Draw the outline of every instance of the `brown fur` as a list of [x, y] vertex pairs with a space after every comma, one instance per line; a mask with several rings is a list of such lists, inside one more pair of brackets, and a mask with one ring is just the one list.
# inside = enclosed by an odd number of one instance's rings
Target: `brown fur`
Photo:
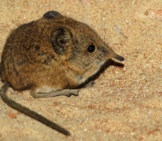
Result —
[[[104, 63], [111, 58], [115, 58], [123, 62], [124, 58], [116, 54], [109, 46], [104, 43], [94, 30], [85, 24], [77, 21], [71, 18], [63, 16], [59, 13], [55, 13], [53, 10], [45, 15], [41, 19], [22, 25], [16, 29], [12, 31], [6, 42], [2, 55], [1, 70], [1, 77], [4, 82], [9, 84], [12, 88], [19, 91], [27, 89], [31, 90], [31, 94], [35, 97], [44, 97], [60, 95], [68, 95], [72, 93], [77, 94], [75, 90], [78, 86], [82, 84], [86, 81], [99, 70]], [[88, 47], [91, 45], [95, 46], [95, 50], [91, 52], [88, 51]]]

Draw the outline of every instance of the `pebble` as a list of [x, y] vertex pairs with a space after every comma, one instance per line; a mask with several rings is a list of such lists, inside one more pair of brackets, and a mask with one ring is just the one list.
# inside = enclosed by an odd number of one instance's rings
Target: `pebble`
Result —
[[147, 11], [146, 9], [145, 15], [149, 17], [150, 18], [162, 21], [162, 9], [156, 10], [148, 9]]

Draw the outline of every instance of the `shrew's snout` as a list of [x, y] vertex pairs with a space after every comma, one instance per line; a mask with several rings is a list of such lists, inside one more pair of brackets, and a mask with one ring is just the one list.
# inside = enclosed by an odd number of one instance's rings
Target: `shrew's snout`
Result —
[[99, 48], [99, 49], [102, 53], [110, 58], [115, 59], [119, 61], [124, 61], [124, 57], [121, 56], [115, 53], [111, 48], [107, 47], [108, 48], [102, 47]]
[[112, 58], [119, 60], [120, 61], [124, 61], [124, 57], [121, 56], [117, 54], [114, 54], [116, 55]]

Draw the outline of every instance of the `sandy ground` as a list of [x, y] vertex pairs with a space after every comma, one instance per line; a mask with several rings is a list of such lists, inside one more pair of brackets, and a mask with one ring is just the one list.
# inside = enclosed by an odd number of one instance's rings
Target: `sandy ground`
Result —
[[97, 31], [100, 36], [119, 54], [125, 57], [124, 68], [111, 66], [95, 81], [95, 85], [91, 87], [81, 89], [78, 97], [60, 97], [41, 99], [35, 99], [30, 96], [28, 91], [18, 93], [11, 89], [8, 92], [16, 101], [45, 116], [69, 130], [72, 134], [69, 138], [12, 109], [0, 100], [0, 141], [21, 141], [25, 140], [30, 141], [66, 141], [111, 141], [117, 141], [121, 140], [128, 141], [140, 140], [149, 141], [162, 141], [162, 0], [86, 0], [30, 0], [0, 0], [0, 53], [2, 50], [6, 39], [11, 30], [24, 23], [40, 18], [47, 10], [54, 10], [88, 24]]

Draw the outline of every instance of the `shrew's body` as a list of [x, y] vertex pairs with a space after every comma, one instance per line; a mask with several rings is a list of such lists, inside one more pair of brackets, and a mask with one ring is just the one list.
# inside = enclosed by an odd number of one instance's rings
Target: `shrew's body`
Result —
[[31, 95], [38, 98], [41, 97], [51, 97], [60, 95], [64, 95], [68, 96], [73, 95], [77, 95], [79, 86], [86, 82], [89, 78], [98, 72], [103, 64], [109, 60], [109, 59], [114, 58], [120, 61], [124, 61], [124, 58], [116, 54], [109, 46], [105, 44], [94, 30], [85, 24], [77, 21], [71, 18], [66, 17], [55, 11], [49, 11], [40, 19], [23, 25], [12, 31], [6, 42], [2, 55], [1, 70], [1, 78], [4, 83], [1, 92], [1, 97], [8, 105], [17, 110], [35, 119], [60, 132], [68, 136], [70, 133], [42, 116], [26, 108], [15, 102], [7, 97], [6, 93], [8, 87], [12, 87], [15, 90], [19, 91], [26, 90], [30, 90]]

